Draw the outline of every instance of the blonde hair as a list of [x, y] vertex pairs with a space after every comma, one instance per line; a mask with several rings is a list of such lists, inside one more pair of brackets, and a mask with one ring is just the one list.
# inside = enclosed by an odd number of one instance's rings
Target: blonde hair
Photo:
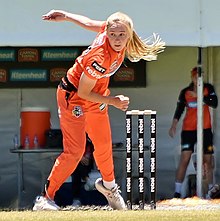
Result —
[[116, 12], [108, 17], [107, 22], [107, 29], [114, 23], [123, 23], [126, 27], [130, 36], [130, 37], [127, 43], [126, 51], [126, 55], [130, 61], [135, 62], [139, 61], [141, 59], [148, 60], [146, 61], [156, 60], [157, 58], [157, 54], [158, 54], [164, 51], [165, 47], [165, 42], [162, 41], [159, 35], [153, 33], [153, 35], [148, 38], [142, 40], [137, 34], [134, 29], [132, 19], [127, 15], [121, 12]]

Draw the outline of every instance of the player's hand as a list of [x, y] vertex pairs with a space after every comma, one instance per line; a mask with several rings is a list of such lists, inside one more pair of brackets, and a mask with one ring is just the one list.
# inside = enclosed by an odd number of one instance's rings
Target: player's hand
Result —
[[52, 10], [50, 11], [46, 14], [42, 16], [43, 21], [44, 20], [53, 21], [58, 21], [56, 22], [61, 21], [65, 21], [66, 19], [66, 15], [64, 11], [58, 10]]
[[129, 98], [123, 95], [118, 95], [112, 98], [113, 100], [112, 105], [119, 109], [123, 111], [126, 111], [128, 109], [129, 103]]
[[169, 130], [169, 136], [173, 138], [175, 135], [176, 131], [176, 127], [171, 127]]

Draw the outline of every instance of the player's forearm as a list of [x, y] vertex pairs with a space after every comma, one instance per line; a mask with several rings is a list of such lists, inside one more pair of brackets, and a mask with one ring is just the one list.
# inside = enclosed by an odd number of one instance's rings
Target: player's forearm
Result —
[[88, 93], [79, 93], [78, 91], [78, 96], [89, 101], [96, 103], [100, 103], [114, 106], [114, 107], [124, 111], [126, 111], [128, 107], [129, 103], [129, 98], [123, 95], [111, 96], [104, 96], [97, 93], [91, 91], [91, 92], [87, 94]]
[[65, 20], [71, 22], [75, 23], [77, 25], [81, 26], [83, 28], [88, 30], [97, 32], [100, 31], [101, 26], [103, 25], [104, 21], [101, 21], [93, 20], [85, 16], [71, 13], [67, 12], [64, 12], [65, 16]]
[[78, 96], [81, 97], [81, 98], [91, 102], [98, 103], [112, 104], [111, 103], [111, 101], [112, 97], [108, 96], [104, 96], [100, 94], [96, 93], [92, 91], [89, 93], [84, 93], [84, 91], [80, 91], [79, 89], [78, 94]]
[[100, 29], [104, 23], [104, 21], [99, 21], [91, 19], [85, 16], [71, 13], [61, 10], [52, 10], [42, 16], [42, 18], [43, 20], [59, 22], [63, 21], [67, 21], [72, 22], [88, 30], [98, 32], [100, 31]]
[[178, 119], [176, 119], [174, 118], [172, 122], [172, 123], [171, 127], [174, 128], [176, 128], [178, 123]]

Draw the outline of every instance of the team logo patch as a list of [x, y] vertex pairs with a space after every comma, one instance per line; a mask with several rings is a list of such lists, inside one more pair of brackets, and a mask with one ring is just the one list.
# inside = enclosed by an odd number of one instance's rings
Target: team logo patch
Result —
[[105, 108], [106, 106], [106, 104], [102, 103], [103, 104], [100, 104], [99, 108], [102, 112]]
[[73, 110], [72, 111], [72, 115], [78, 118], [79, 117], [83, 115], [83, 114], [81, 106], [75, 106]]
[[91, 66], [96, 70], [101, 73], [104, 74], [106, 70], [107, 69], [101, 66], [95, 61], [94, 61]]

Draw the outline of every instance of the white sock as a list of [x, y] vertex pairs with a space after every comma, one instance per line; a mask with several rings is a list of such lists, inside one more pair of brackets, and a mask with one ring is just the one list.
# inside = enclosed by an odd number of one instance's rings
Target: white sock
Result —
[[181, 193], [182, 183], [176, 182], [175, 183], [175, 192], [180, 193]]
[[116, 183], [115, 184], [115, 179], [112, 181], [104, 181], [103, 179], [103, 183], [104, 187], [110, 190], [115, 187]]

